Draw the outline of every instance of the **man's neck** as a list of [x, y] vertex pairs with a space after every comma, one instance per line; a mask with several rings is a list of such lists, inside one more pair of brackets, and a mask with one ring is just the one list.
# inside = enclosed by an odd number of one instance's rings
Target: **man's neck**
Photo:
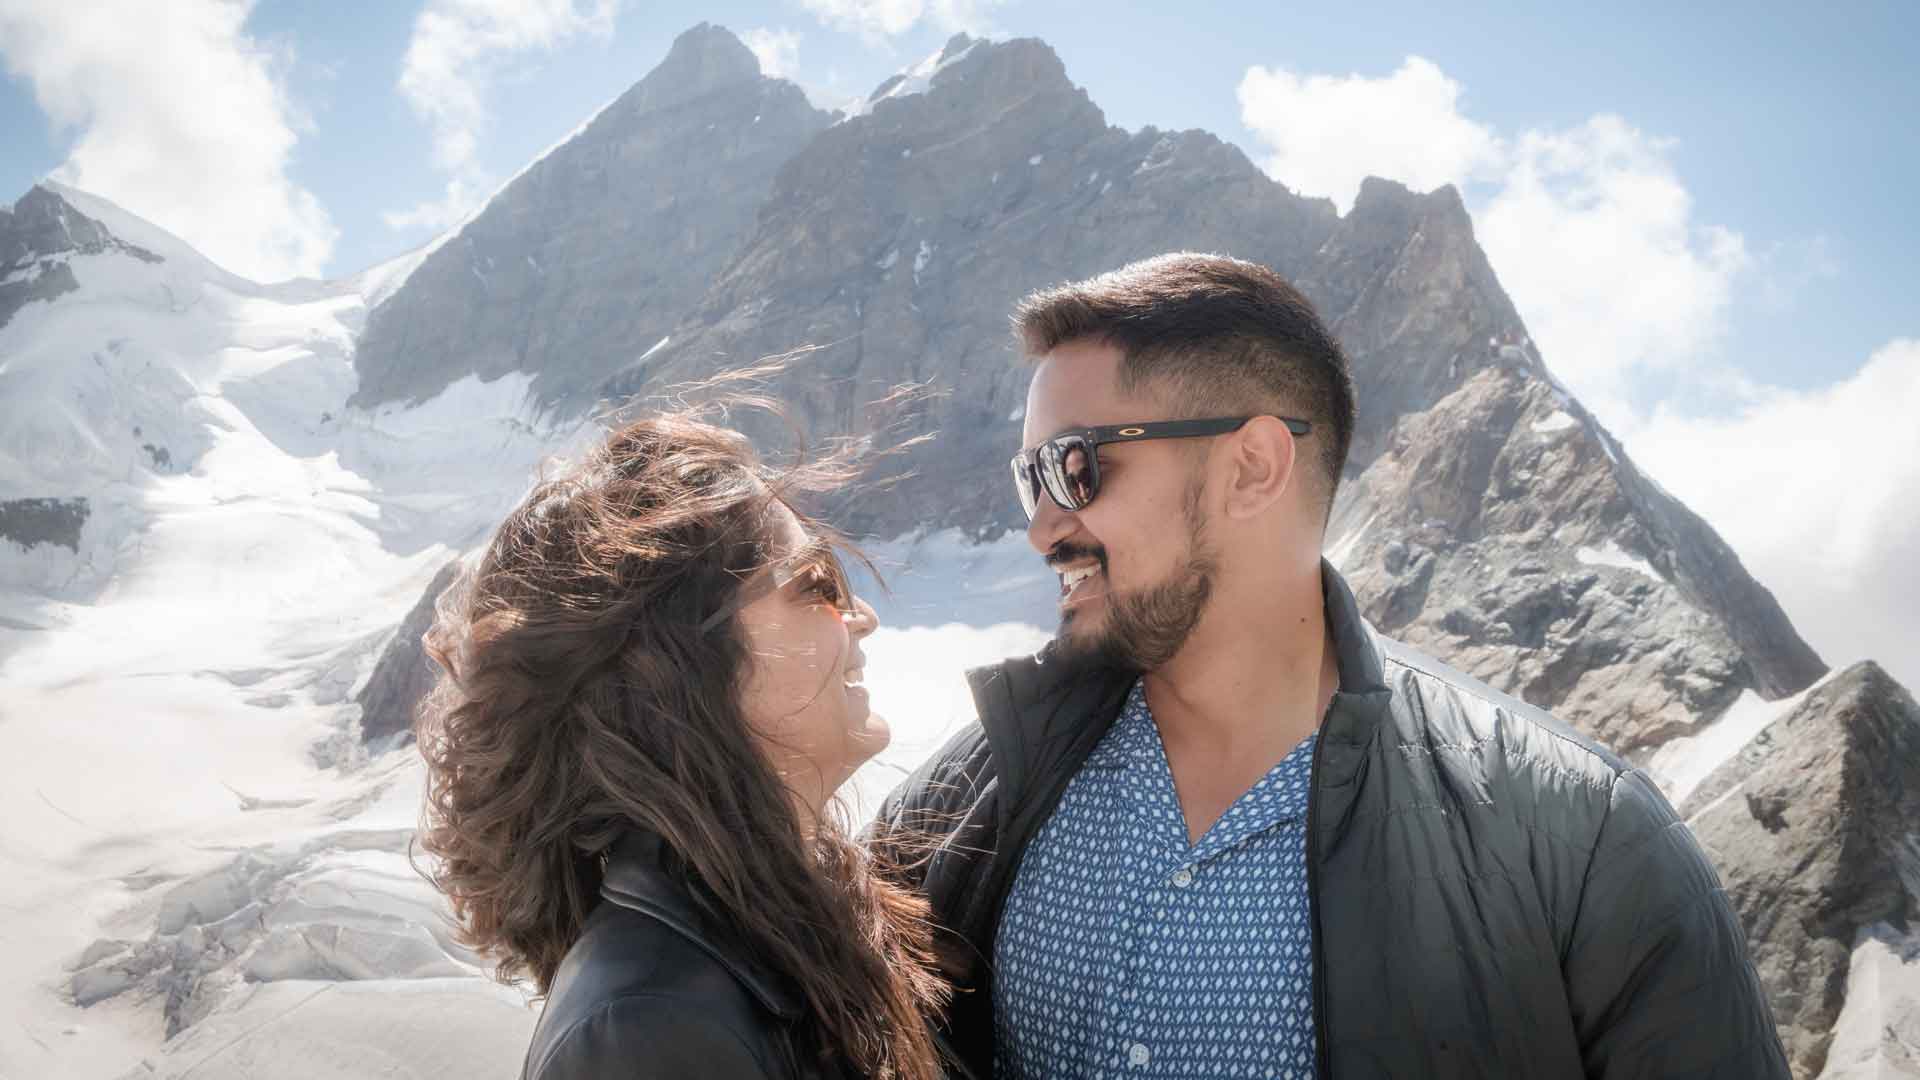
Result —
[[1219, 597], [1174, 660], [1145, 676], [1147, 700], [1162, 739], [1190, 842], [1196, 844], [1233, 803], [1316, 730], [1339, 680], [1326, 619], [1323, 587], [1317, 571]]
[[1235, 595], [1216, 595], [1209, 611], [1173, 660], [1145, 676], [1148, 699], [1164, 738], [1207, 756], [1261, 752], [1282, 746], [1281, 755], [1317, 728], [1338, 680], [1321, 579], [1316, 570], [1260, 588], [1235, 590]]

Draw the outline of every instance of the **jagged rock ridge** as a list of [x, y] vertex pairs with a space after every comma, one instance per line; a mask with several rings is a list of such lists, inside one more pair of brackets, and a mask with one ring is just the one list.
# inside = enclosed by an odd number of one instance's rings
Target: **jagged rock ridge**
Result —
[[691, 307], [749, 227], [777, 169], [830, 121], [792, 83], [762, 77], [752, 52], [725, 30], [703, 25], [680, 36], [663, 63], [566, 141], [507, 185], [476, 217], [425, 259], [401, 289], [371, 313], [354, 361], [360, 377], [354, 404], [426, 400], [466, 374], [490, 380], [513, 370], [536, 373], [534, 392], [545, 402], [577, 401], [607, 375], [644, 357]]

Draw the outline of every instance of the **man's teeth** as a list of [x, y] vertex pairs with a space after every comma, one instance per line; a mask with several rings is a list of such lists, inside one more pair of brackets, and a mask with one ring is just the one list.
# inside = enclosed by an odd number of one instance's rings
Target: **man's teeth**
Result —
[[862, 684], [864, 677], [864, 669], [857, 669], [845, 672], [844, 676], [845, 684], [849, 686], [858, 686]]
[[1061, 577], [1063, 591], [1070, 592], [1080, 583], [1094, 575], [1097, 571], [1097, 566], [1089, 565], [1062, 572]]

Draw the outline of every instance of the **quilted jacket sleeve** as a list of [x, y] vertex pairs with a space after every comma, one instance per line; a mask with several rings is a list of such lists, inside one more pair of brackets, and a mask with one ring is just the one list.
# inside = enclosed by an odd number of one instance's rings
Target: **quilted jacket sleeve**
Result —
[[862, 832], [861, 840], [901, 883], [916, 889], [928, 889], [927, 873], [934, 850], [958, 831], [977, 792], [974, 774], [985, 751], [985, 737], [976, 724], [967, 726], [918, 767], [887, 796], [875, 816]]
[[696, 1009], [680, 998], [634, 994], [607, 1002], [564, 1034], [542, 1061], [529, 1063], [523, 1080], [706, 1080], [772, 1080], [774, 1064], [762, 1061], [742, 1036], [709, 1010]]
[[1608, 1080], [1669, 1076], [1786, 1079], [1791, 1076], [1764, 993], [1747, 953], [1743, 931], [1714, 868], [1672, 808], [1644, 774], [1631, 770], [1614, 779], [1603, 824], [1592, 852], [1565, 963], [1565, 982], [1588, 1076]]

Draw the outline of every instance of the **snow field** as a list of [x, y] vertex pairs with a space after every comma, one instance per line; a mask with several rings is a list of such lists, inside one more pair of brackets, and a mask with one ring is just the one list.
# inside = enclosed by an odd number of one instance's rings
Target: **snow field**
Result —
[[[118, 252], [72, 260], [81, 291], [24, 309], [0, 334], [0, 498], [86, 495], [91, 507], [79, 550], [0, 544], [0, 912], [7, 977], [0, 982], [0, 1076], [114, 1077], [149, 1060], [159, 1075], [204, 1064], [193, 1075], [372, 1076], [375, 1061], [415, 1060], [419, 1076], [467, 1059], [510, 1077], [532, 1021], [515, 991], [491, 989], [448, 936], [440, 899], [406, 862], [406, 842], [418, 817], [421, 769], [410, 751], [366, 763], [353, 735], [350, 697], [393, 628], [443, 561], [480, 538], [524, 488], [538, 459], [570, 440], [526, 407], [525, 380], [466, 381], [422, 408], [350, 413], [352, 336], [365, 316], [364, 299], [343, 286], [300, 281], [264, 289], [220, 273], [163, 235], [136, 236], [109, 220], [119, 235], [168, 256], [157, 265]], [[293, 1001], [282, 988], [318, 979], [356, 989]], [[419, 1013], [380, 1002], [440, 984]], [[470, 1015], [427, 1025], [427, 1015], [467, 1000]], [[426, 1054], [440, 1042], [502, 1051]], [[344, 1033], [358, 1026], [394, 1034], [388, 1043]], [[164, 464], [138, 445], [145, 440], [170, 451]], [[186, 1032], [165, 1044], [167, 1014]]]

